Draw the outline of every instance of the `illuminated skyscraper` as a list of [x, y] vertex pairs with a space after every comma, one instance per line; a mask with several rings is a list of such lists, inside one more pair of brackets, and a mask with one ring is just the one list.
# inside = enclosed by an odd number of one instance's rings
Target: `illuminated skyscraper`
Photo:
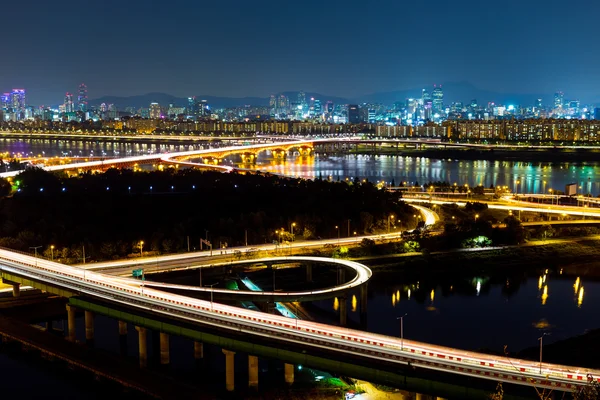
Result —
[[304, 92], [302, 91], [301, 90], [298, 94], [297, 102], [304, 110], [306, 107], [306, 96]]
[[64, 107], [65, 113], [72, 113], [75, 111], [74, 108], [73, 96], [71, 93], [67, 92], [65, 96], [64, 103]]
[[78, 91], [77, 106], [78, 110], [81, 111], [85, 113], [88, 109], [88, 100], [87, 87], [83, 82], [79, 87]]
[[563, 107], [564, 97], [564, 93], [560, 91], [559, 91], [555, 93], [554, 98], [554, 108], [557, 109], [562, 109]]
[[210, 117], [211, 113], [209, 104], [208, 104], [207, 100], [201, 100], [201, 101], [199, 104], [199, 115], [203, 117]]
[[189, 97], [188, 99], [187, 114], [191, 116], [197, 116], [197, 103], [195, 95], [194, 97]]
[[150, 106], [149, 114], [149, 118], [153, 119], [157, 119], [161, 118], [161, 109], [159, 104], [157, 103], [151, 103]]
[[422, 89], [422, 100], [424, 105], [427, 101], [432, 100], [431, 96], [427, 89]]
[[433, 101], [433, 112], [436, 113], [440, 114], [442, 113], [444, 108], [443, 105], [443, 91], [441, 85], [440, 86], [434, 85], [434, 88], [432, 93]]

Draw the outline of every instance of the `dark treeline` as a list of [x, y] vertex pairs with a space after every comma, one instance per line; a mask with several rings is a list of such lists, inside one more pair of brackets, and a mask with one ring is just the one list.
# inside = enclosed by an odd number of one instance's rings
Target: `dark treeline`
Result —
[[143, 250], [164, 253], [187, 250], [188, 236], [191, 250], [198, 249], [200, 238], [208, 238], [214, 249], [245, 244], [246, 236], [249, 245], [293, 239], [290, 232], [293, 222], [295, 240], [347, 236], [350, 219], [350, 235], [386, 231], [402, 224], [405, 228], [414, 223], [414, 209], [400, 201], [399, 194], [379, 189], [369, 182], [355, 183], [301, 180], [274, 176], [227, 174], [186, 169], [146, 172], [112, 169], [102, 174], [85, 174], [74, 177], [61, 176], [38, 169], [27, 169], [12, 180], [16, 191], [0, 200], [0, 246], [26, 251], [31, 247], [40, 246], [46, 256], [68, 262], [81, 262], [85, 245], [85, 254], [94, 260], [109, 259], [140, 253], [140, 241], [144, 241]]

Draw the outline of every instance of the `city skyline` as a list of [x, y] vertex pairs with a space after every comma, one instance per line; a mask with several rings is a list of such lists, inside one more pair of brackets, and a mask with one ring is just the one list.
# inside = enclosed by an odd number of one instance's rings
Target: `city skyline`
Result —
[[[600, 56], [593, 50], [594, 24], [600, 5], [587, 0], [568, 10], [569, 18], [565, 18], [565, 6], [556, 0], [521, 2], [510, 0], [495, 8], [470, 0], [450, 3], [438, 0], [420, 4], [382, 1], [376, 3], [307, 1], [300, 6], [287, 9], [272, 1], [254, 2], [228, 1], [208, 4], [177, 0], [164, 7], [135, 0], [124, 3], [110, 0], [91, 11], [90, 7], [68, 0], [60, 6], [34, 0], [26, 15], [16, 3], [4, 4], [5, 32], [9, 32], [3, 51], [13, 57], [0, 68], [1, 86], [26, 87], [32, 94], [32, 104], [50, 104], [60, 94], [82, 82], [95, 89], [93, 99], [107, 95], [126, 96], [150, 92], [161, 92], [180, 97], [203, 94], [237, 97], [253, 96], [268, 97], [271, 93], [298, 89], [352, 98], [384, 91], [402, 90], [439, 83], [468, 81], [481, 88], [504, 93], [552, 93], [557, 90], [580, 94], [581, 101], [597, 101], [600, 81], [595, 72]], [[64, 37], [65, 56], [56, 58], [57, 46], [38, 46], [34, 50], [22, 44], [35, 42], [41, 37]], [[21, 30], [24, 17], [29, 29]]]

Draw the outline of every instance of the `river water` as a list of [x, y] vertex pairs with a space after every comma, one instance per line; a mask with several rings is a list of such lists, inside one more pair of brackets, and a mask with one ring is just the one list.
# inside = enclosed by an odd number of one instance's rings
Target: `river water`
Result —
[[[559, 269], [549, 271], [526, 271], [516, 277], [512, 274], [503, 274], [456, 277], [433, 277], [428, 273], [402, 277], [396, 275], [374, 280], [369, 286], [368, 320], [367, 327], [369, 331], [399, 336], [399, 324], [396, 318], [405, 314], [404, 323], [405, 338], [472, 350], [485, 349], [500, 351], [507, 344], [510, 352], [539, 345], [537, 339], [544, 331], [552, 334], [543, 340], [549, 343], [584, 333], [588, 329], [598, 328], [596, 308], [600, 305], [600, 282], [585, 276], [560, 274]], [[596, 163], [551, 163], [508, 161], [468, 161], [431, 159], [415, 157], [346, 155], [338, 156], [321, 155], [306, 157], [289, 156], [285, 161], [274, 160], [269, 153], [261, 153], [255, 166], [242, 165], [240, 159], [234, 156], [224, 162], [232, 165], [255, 168], [275, 173], [311, 179], [319, 177], [344, 180], [353, 178], [368, 179], [372, 181], [423, 183], [435, 181], [474, 185], [506, 185], [519, 192], [542, 193], [550, 189], [563, 190], [566, 184], [576, 183], [582, 192], [600, 193], [600, 165]], [[111, 157], [201, 149], [202, 144], [178, 144], [45, 140], [26, 140], [0, 139], [0, 151], [9, 153], [82, 156], [99, 155]], [[349, 320], [358, 325], [359, 314], [356, 302], [360, 297], [357, 292], [348, 298]], [[317, 307], [333, 315], [337, 306], [334, 299], [315, 303]], [[27, 369], [24, 365], [0, 354], [0, 366]], [[43, 375], [34, 368], [27, 373], [37, 376]], [[65, 398], [77, 397], [78, 393], [70, 393]]]

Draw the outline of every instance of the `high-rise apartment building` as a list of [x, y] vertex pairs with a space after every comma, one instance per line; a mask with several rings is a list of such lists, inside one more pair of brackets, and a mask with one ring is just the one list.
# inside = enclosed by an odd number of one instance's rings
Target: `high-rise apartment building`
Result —
[[88, 109], [88, 101], [87, 86], [83, 83], [81, 84], [80, 84], [78, 89], [77, 106], [78, 110], [85, 113]]
[[442, 114], [444, 109], [443, 102], [443, 91], [441, 85], [440, 86], [434, 85], [434, 88], [432, 93], [433, 103], [432, 101], [433, 107], [433, 112], [435, 113]]
[[149, 118], [153, 119], [157, 119], [161, 118], [161, 108], [159, 104], [157, 103], [151, 103], [150, 105], [149, 114]]

